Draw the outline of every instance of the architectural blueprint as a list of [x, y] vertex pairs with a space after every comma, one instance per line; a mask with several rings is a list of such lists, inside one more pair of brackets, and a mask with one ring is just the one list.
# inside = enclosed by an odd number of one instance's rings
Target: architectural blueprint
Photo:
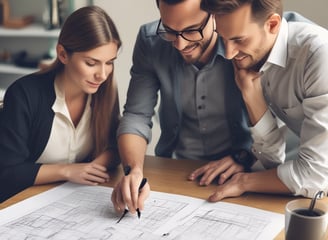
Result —
[[284, 225], [284, 215], [234, 204], [221, 202], [215, 203], [209, 203], [204, 200], [185, 196], [152, 191], [139, 220], [136, 215], [129, 214], [118, 223], [116, 222], [120, 216], [115, 212], [110, 199], [112, 188], [99, 186], [85, 186], [69, 183], [64, 184], [0, 211], [0, 240], [11, 239], [28, 239], [39, 240], [43, 239], [74, 240], [133, 239], [195, 239], [250, 240], [273, 239], [282, 229]]

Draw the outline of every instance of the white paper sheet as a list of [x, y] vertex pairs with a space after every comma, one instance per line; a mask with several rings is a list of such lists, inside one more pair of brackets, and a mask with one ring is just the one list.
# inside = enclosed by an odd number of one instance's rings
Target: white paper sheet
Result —
[[284, 216], [281, 214], [224, 202], [210, 203], [201, 199], [152, 191], [145, 204], [145, 208], [139, 220], [136, 215], [127, 214], [118, 224], [117, 221], [120, 216], [116, 214], [110, 200], [112, 188], [99, 186], [85, 186], [70, 183], [66, 183], [57, 187], [4, 209], [0, 211], [0, 239], [20, 239], [54, 239], [58, 240], [93, 239], [148, 239], [194, 239], [211, 240], [216, 239], [225, 240], [266, 240], [273, 239], [282, 229], [284, 225]]

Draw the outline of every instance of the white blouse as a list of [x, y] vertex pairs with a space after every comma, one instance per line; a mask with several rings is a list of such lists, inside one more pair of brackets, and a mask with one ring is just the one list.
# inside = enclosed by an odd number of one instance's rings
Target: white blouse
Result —
[[83, 114], [77, 126], [75, 127], [71, 119], [65, 100], [65, 94], [59, 87], [56, 80], [54, 86], [55, 87], [56, 99], [52, 107], [55, 114], [50, 136], [47, 144], [37, 163], [49, 164], [68, 163], [80, 162], [90, 154], [92, 148], [91, 129], [90, 120], [91, 122], [91, 109], [90, 105], [91, 101], [91, 95], [88, 96], [87, 103]]

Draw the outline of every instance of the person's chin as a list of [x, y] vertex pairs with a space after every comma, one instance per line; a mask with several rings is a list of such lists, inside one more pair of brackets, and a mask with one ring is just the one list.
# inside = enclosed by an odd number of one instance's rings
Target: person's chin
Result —
[[199, 58], [197, 54], [194, 53], [194, 54], [183, 55], [182, 53], [182, 56], [184, 60], [187, 64], [193, 64], [197, 62]]
[[99, 90], [100, 84], [97, 84], [89, 82], [88, 83], [86, 86], [86, 89], [85, 87], [86, 92], [90, 93], [94, 93], [97, 92], [98, 88]]
[[97, 92], [99, 88], [97, 87], [89, 87], [87, 88], [83, 91], [87, 94], [93, 94]]
[[198, 54], [198, 50], [199, 48], [197, 46], [190, 51], [180, 51], [181, 56], [182, 56], [185, 61], [186, 62], [190, 64], [191, 64], [197, 61], [198, 58], [197, 57], [199, 53]]
[[246, 59], [242, 60], [237, 60], [235, 59], [233, 60], [235, 65], [240, 69], [248, 69], [250, 66], [251, 65], [244, 60]]

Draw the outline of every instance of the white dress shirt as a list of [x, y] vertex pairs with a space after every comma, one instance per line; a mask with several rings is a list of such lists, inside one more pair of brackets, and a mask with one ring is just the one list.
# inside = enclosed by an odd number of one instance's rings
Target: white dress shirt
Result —
[[[283, 19], [279, 34], [267, 61], [260, 70], [263, 74], [261, 78], [264, 96], [271, 111], [283, 121], [287, 127], [300, 137], [300, 145], [297, 159], [292, 159], [278, 166], [278, 176], [287, 187], [296, 195], [301, 195], [309, 197], [313, 197], [316, 191], [323, 190], [327, 192], [328, 188], [328, 66], [328, 30], [315, 25], [301, 22], [287, 22]], [[255, 142], [254, 149], [263, 165], [269, 164], [272, 159], [278, 159], [284, 156], [284, 143], [283, 134], [277, 124], [277, 118], [268, 110], [263, 117], [251, 130]]]
[[91, 109], [90, 105], [91, 99], [91, 95], [89, 95], [84, 112], [77, 126], [75, 127], [71, 119], [65, 100], [65, 93], [60, 90], [56, 80], [55, 85], [56, 99], [52, 107], [52, 108], [55, 113], [54, 119], [49, 140], [43, 152], [37, 162], [38, 163], [48, 164], [69, 163], [79, 162], [85, 158], [90, 154], [92, 148], [91, 131], [90, 121], [91, 119]]

